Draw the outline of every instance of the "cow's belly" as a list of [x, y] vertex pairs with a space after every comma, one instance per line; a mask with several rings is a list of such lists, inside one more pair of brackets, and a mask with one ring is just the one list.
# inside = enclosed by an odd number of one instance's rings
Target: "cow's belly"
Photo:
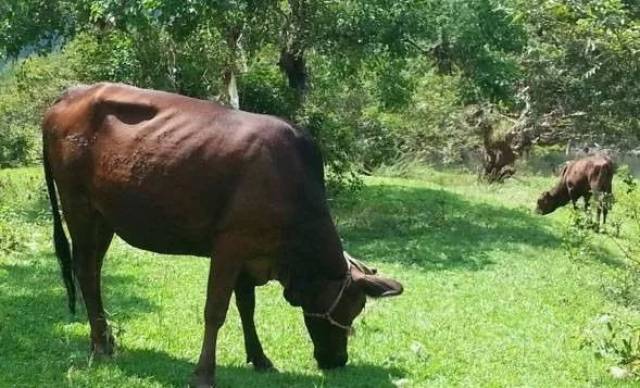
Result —
[[[283, 240], [281, 206], [271, 207], [275, 202], [263, 197], [261, 201], [237, 195], [228, 195], [225, 182], [212, 181], [207, 185], [196, 184], [186, 185], [180, 184], [179, 179], [158, 179], [143, 185], [128, 185], [122, 182], [107, 180], [103, 180], [94, 185], [94, 191], [90, 196], [96, 209], [102, 214], [118, 235], [132, 246], [155, 252], [169, 254], [184, 254], [202, 256], [212, 256], [215, 239], [219, 234], [233, 234], [242, 239], [242, 251], [251, 253], [249, 259], [257, 257], [272, 257], [278, 253]], [[250, 262], [250, 270], [261, 283], [273, 279], [275, 271], [269, 268], [260, 260]]]
[[183, 193], [180, 189], [165, 182], [165, 184], [157, 183], [146, 187], [137, 185], [130, 186], [125, 183], [101, 180], [95, 187], [90, 196], [93, 205], [105, 218], [119, 236], [133, 246], [158, 253], [200, 255], [207, 256], [211, 255], [211, 246], [214, 236], [216, 216], [214, 206], [206, 203], [193, 192]]
[[279, 269], [276, 258], [258, 257], [245, 262], [243, 270], [251, 279], [254, 284], [258, 286], [266, 284], [268, 281], [277, 279]]
[[183, 254], [203, 256], [211, 255], [211, 243], [214, 237], [212, 229], [206, 225], [196, 229], [193, 225], [185, 225], [181, 221], [165, 215], [155, 209], [143, 205], [133, 206], [129, 204], [120, 207], [116, 202], [108, 205], [99, 206], [101, 212], [114, 229], [115, 233], [132, 246], [159, 253], [172, 254]]
[[172, 229], [165, 229], [150, 225], [145, 228], [136, 228], [129, 224], [123, 225], [118, 225], [114, 226], [115, 233], [129, 244], [137, 248], [153, 252], [164, 254], [189, 255], [200, 256], [210, 256], [212, 251], [212, 245], [204, 240], [197, 240], [191, 237], [186, 237]]

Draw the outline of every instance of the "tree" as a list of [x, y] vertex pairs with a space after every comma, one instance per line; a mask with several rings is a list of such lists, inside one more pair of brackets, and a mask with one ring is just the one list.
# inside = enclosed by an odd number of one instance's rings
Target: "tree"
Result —
[[519, 4], [520, 16], [527, 22], [530, 38], [530, 48], [522, 60], [527, 73], [524, 81], [530, 88], [532, 114], [540, 121], [552, 121], [540, 135], [550, 137], [555, 142], [572, 139], [614, 144], [624, 148], [640, 141], [640, 123], [637, 118], [640, 112], [640, 21], [635, 3], [615, 0], [581, 1], [565, 1], [540, 0]]
[[14, 58], [22, 54], [28, 54], [34, 51], [45, 51], [50, 50], [58, 45], [64, 37], [72, 34], [75, 27], [75, 21], [72, 2], [68, 1], [24, 0], [5, 0], [0, 3], [0, 58]]

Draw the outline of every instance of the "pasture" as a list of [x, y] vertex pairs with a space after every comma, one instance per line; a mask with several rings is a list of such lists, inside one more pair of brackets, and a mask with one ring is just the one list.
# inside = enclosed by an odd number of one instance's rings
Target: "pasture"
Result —
[[[350, 359], [346, 369], [322, 373], [316, 366], [300, 310], [287, 305], [276, 282], [257, 289], [256, 323], [267, 353], [279, 372], [258, 374], [246, 365], [241, 326], [235, 305], [231, 307], [218, 342], [218, 384], [222, 387], [284, 387], [613, 386], [633, 385], [632, 381], [614, 380], [608, 371], [610, 360], [595, 357], [590, 346], [583, 346], [585, 330], [603, 314], [632, 314], [607, 291], [608, 283], [624, 269], [605, 236], [597, 236], [598, 253], [578, 259], [569, 257], [562, 246], [571, 211], [566, 207], [545, 218], [531, 212], [538, 194], [552, 185], [552, 178], [525, 177], [497, 186], [479, 185], [473, 175], [424, 169], [406, 178], [366, 177], [364, 189], [332, 199], [331, 205], [343, 242], [350, 253], [402, 282], [406, 290], [399, 298], [368, 302], [365, 312], [355, 323], [356, 333], [349, 343]], [[0, 170], [0, 276], [0, 387], [66, 386], [79, 387], [184, 387], [200, 350], [208, 261], [200, 258], [161, 256], [135, 249], [116, 238], [107, 255], [103, 272], [104, 299], [117, 342], [117, 355], [111, 360], [94, 360], [89, 357], [89, 328], [82, 310], [73, 318], [67, 312], [66, 299], [50, 237], [51, 225], [40, 168]]]

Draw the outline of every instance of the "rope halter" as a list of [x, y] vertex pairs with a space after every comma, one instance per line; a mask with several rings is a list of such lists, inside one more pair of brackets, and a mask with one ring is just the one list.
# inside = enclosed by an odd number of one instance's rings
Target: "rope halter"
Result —
[[339, 303], [343, 296], [346, 289], [348, 288], [352, 281], [351, 270], [351, 263], [347, 258], [347, 272], [343, 281], [340, 289], [336, 297], [333, 302], [327, 310], [323, 313], [313, 313], [302, 311], [305, 316], [320, 318], [328, 321], [332, 325], [342, 329], [348, 332], [348, 334], [353, 333], [353, 329], [351, 325], [346, 325], [336, 321], [331, 315]]

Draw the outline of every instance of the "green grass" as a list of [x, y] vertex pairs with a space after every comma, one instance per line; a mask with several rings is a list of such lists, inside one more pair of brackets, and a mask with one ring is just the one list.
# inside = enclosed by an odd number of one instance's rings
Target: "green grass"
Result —
[[[345, 247], [353, 254], [404, 283], [405, 293], [397, 298], [369, 302], [362, 317], [355, 324], [357, 332], [349, 344], [350, 362], [343, 370], [325, 373], [316, 369], [311, 346], [299, 310], [291, 307], [282, 299], [280, 286], [273, 283], [258, 290], [256, 322], [265, 350], [280, 372], [259, 375], [246, 365], [240, 323], [235, 306], [230, 309], [218, 343], [218, 382], [221, 387], [275, 387], [572, 386], [632, 386], [633, 382], [613, 380], [606, 371], [611, 362], [594, 357], [592, 349], [581, 347], [584, 330], [603, 313], [629, 312], [606, 292], [607, 286], [623, 268], [602, 237], [598, 254], [578, 260], [568, 258], [562, 248], [563, 229], [570, 213], [566, 208], [545, 218], [531, 213], [538, 193], [552, 184], [552, 178], [521, 178], [500, 186], [478, 185], [472, 175], [424, 170], [411, 179], [368, 177], [363, 190], [331, 201]], [[208, 261], [196, 258], [161, 256], [137, 250], [116, 239], [107, 256], [103, 274], [103, 293], [118, 345], [117, 355], [109, 362], [89, 359], [88, 325], [82, 313], [73, 319], [66, 311], [65, 297], [57, 263], [52, 251], [48, 215], [39, 169], [0, 170], [0, 221], [4, 226], [2, 239], [16, 241], [11, 250], [0, 251], [0, 386], [148, 387], [184, 386], [197, 358], [201, 342]]]

